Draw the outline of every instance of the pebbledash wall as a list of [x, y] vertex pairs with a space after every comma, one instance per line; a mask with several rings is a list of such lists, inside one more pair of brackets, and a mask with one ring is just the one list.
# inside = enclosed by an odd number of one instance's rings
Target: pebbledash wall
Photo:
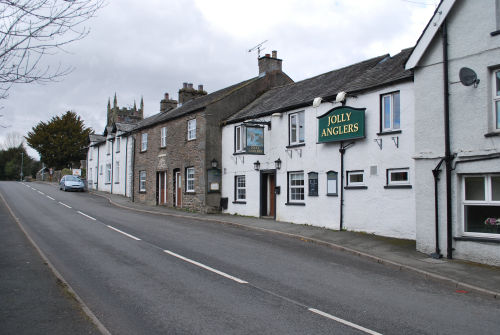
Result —
[[[414, 69], [416, 110], [415, 126], [416, 176], [418, 183], [416, 189], [417, 247], [419, 251], [495, 265], [500, 265], [500, 117], [495, 101], [500, 94], [500, 42], [499, 2], [494, 0], [474, 1], [457, 1], [442, 1], [424, 32], [407, 64], [407, 68]], [[449, 87], [450, 135], [451, 152], [453, 156], [451, 176], [451, 232], [447, 228], [445, 163], [441, 164], [438, 185], [438, 211], [439, 243], [436, 247], [434, 191], [433, 171], [445, 155], [444, 122], [444, 83], [443, 28], [445, 24], [447, 30]], [[460, 82], [459, 71], [465, 67], [472, 69], [481, 81], [466, 87]], [[496, 224], [486, 224], [486, 219], [497, 219]]]
[[[366, 232], [391, 237], [415, 239], [414, 176], [414, 162], [412, 158], [414, 145], [414, 105], [413, 84], [411, 80], [358, 94], [354, 97], [347, 97], [346, 106], [365, 109], [365, 137], [357, 140], [345, 150], [344, 161], [345, 174], [360, 172], [364, 173], [364, 182], [353, 187], [346, 181], [341, 185], [340, 142], [318, 143], [318, 117], [341, 104], [324, 101], [317, 109], [311, 105], [266, 116], [226, 125], [222, 131], [222, 197], [228, 199], [227, 213], [252, 216], [266, 216], [274, 214], [276, 220], [324, 227], [336, 230], [340, 228], [340, 191], [344, 187], [343, 229]], [[385, 134], [380, 134], [380, 121], [381, 95], [400, 92], [401, 130]], [[245, 124], [249, 126], [262, 125], [264, 137], [264, 155], [235, 152], [236, 128]], [[290, 117], [297, 112], [304, 112], [304, 142], [296, 146], [290, 145]], [[290, 193], [291, 173], [302, 172], [304, 200], [292, 202]], [[387, 175], [388, 169], [405, 169], [409, 175], [409, 181], [400, 187], [388, 187]], [[269, 199], [262, 199], [270, 181], [267, 176], [274, 174], [279, 192], [276, 196], [275, 213], [269, 212]], [[309, 195], [309, 181], [311, 172], [318, 174], [317, 195]], [[330, 184], [335, 190], [334, 195], [327, 195], [327, 172], [337, 172], [337, 181]], [[281, 162], [281, 169], [275, 169], [278, 158]], [[254, 169], [257, 160], [260, 164], [259, 172]], [[241, 188], [244, 188], [245, 199], [241, 199]], [[244, 176], [245, 182], [242, 186], [240, 176]], [[352, 141], [346, 140], [344, 145]]]

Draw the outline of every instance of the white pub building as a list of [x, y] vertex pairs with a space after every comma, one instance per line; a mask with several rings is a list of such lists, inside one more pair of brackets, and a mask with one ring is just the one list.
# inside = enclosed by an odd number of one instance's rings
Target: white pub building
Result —
[[224, 212], [234, 214], [271, 218], [276, 220], [325, 227], [330, 229], [360, 231], [397, 238], [416, 239], [414, 176], [414, 117], [413, 74], [403, 68], [412, 49], [407, 49], [394, 56], [384, 55], [298, 82], [270, 90], [226, 121], [222, 131], [222, 192]]

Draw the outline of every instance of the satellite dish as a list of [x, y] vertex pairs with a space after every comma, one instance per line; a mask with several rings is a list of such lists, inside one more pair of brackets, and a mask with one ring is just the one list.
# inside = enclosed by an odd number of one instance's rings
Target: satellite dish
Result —
[[462, 67], [459, 72], [459, 78], [461, 83], [465, 86], [469, 86], [474, 85], [476, 88], [480, 80], [477, 77], [477, 75], [474, 70], [471, 69], [466, 67]]

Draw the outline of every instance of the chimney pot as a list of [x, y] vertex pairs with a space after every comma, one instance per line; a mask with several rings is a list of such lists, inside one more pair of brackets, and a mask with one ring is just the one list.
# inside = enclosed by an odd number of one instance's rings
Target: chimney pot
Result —
[[203, 91], [203, 85], [198, 85], [198, 91]]
[[277, 52], [278, 51], [274, 50], [272, 52], [272, 58], [277, 58]]
[[270, 54], [265, 54], [265, 57], [270, 57]]
[[168, 101], [169, 99], [169, 93], [165, 93], [164, 95], [164, 99]]
[[186, 82], [183, 83], [183, 88], [186, 89], [187, 89], [188, 85], [188, 83]]
[[188, 83], [188, 87], [189, 89], [193, 89], [193, 83]]

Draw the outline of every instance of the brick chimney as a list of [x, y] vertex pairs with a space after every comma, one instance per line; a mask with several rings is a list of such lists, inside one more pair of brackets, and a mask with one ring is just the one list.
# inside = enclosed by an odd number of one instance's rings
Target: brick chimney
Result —
[[160, 101], [160, 112], [163, 113], [164, 113], [176, 108], [178, 103], [177, 102], [176, 100], [171, 100], [168, 93], [165, 93], [164, 97], [165, 98]]
[[207, 94], [207, 92], [203, 90], [203, 85], [199, 85], [197, 90], [193, 88], [193, 84], [185, 82], [184, 84], [183, 82], [183, 88], [180, 89], [178, 95], [179, 93], [179, 102], [181, 105], [191, 100], [202, 96]]
[[276, 71], [282, 71], [282, 60], [277, 58], [277, 52], [275, 49], [273, 52], [272, 50], [272, 55], [268, 54], [258, 59], [259, 73], [259, 75], [264, 75], [269, 72]]

